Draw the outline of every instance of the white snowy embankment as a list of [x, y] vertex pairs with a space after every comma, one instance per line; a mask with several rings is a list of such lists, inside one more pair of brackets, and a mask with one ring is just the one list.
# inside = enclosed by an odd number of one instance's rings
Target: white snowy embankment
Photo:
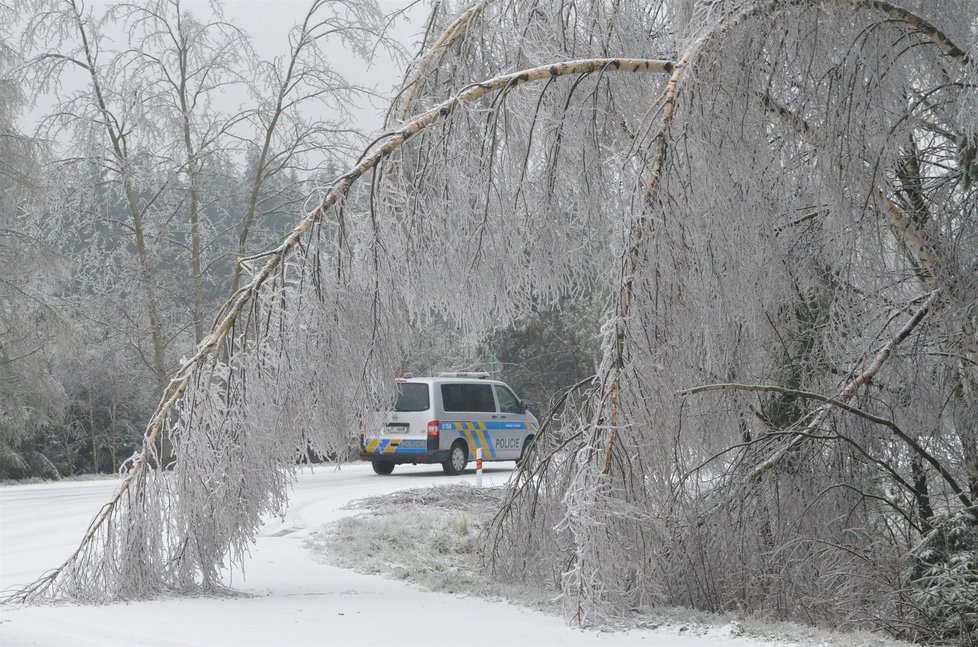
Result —
[[[345, 465], [339, 472], [325, 466], [299, 476], [286, 519], [270, 519], [261, 531], [243, 573], [231, 573], [227, 583], [244, 596], [227, 598], [176, 598], [101, 606], [61, 605], [22, 608], [0, 607], [0, 643], [5, 647], [50, 646], [189, 646], [416, 645], [474, 646], [523, 645], [604, 645], [611, 647], [640, 644], [652, 647], [705, 647], [711, 645], [771, 647], [772, 643], [724, 637], [722, 628], [707, 635], [685, 636], [646, 630], [609, 633], [588, 632], [568, 627], [560, 617], [494, 600], [423, 591], [406, 582], [358, 573], [327, 564], [313, 553], [323, 527], [355, 513], [344, 509], [352, 500], [420, 487], [475, 482], [473, 473], [451, 478], [442, 475], [440, 467], [401, 467], [390, 477], [376, 477], [368, 465]], [[69, 555], [90, 519], [115, 488], [116, 480], [103, 480], [0, 487], [0, 590], [27, 582]], [[486, 485], [502, 485], [509, 477], [510, 469], [493, 467], [486, 472]]]

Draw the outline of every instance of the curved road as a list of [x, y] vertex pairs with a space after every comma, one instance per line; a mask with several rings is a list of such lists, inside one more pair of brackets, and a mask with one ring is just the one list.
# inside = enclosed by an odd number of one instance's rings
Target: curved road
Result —
[[[405, 489], [476, 480], [472, 470], [459, 477], [445, 477], [438, 466], [399, 466], [391, 477], [377, 477], [366, 463], [343, 466], [340, 470], [322, 466], [299, 475], [286, 519], [270, 519], [262, 529], [243, 570], [230, 573], [228, 583], [246, 596], [218, 598], [176, 598], [100, 606], [63, 605], [25, 608], [0, 607], [0, 642], [4, 647], [37, 646], [169, 646], [378, 645], [442, 645], [454, 647], [513, 645], [630, 645], [702, 647], [719, 643], [746, 646], [759, 643], [715, 637], [685, 637], [647, 631], [597, 634], [568, 627], [561, 619], [497, 601], [427, 592], [403, 582], [353, 572], [321, 563], [304, 545], [304, 540], [323, 525], [351, 513], [342, 509], [351, 500]], [[0, 589], [26, 583], [70, 554], [90, 520], [114, 489], [116, 480], [104, 480], [0, 487]], [[503, 484], [510, 477], [512, 462], [486, 470], [485, 484]]]

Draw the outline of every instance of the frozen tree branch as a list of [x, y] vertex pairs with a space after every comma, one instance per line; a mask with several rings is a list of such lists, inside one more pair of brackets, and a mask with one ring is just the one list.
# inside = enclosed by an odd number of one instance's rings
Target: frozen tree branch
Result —
[[[419, 60], [414, 64], [415, 70], [411, 73], [392, 103], [392, 108], [402, 102], [400, 118], [403, 119], [407, 117], [412, 106], [416, 87], [420, 79], [433, 67], [437, 67], [444, 59], [444, 50], [449, 47], [457, 40], [464, 37], [467, 26], [482, 10], [490, 0], [479, 0], [459, 15], [436, 39], [429, 49], [423, 53]], [[437, 56], [438, 62], [432, 64]]]
[[[666, 136], [674, 114], [677, 88], [684, 68], [702, 55], [701, 51], [707, 44], [740, 26], [742, 22], [766, 12], [776, 12], [795, 5], [841, 2], [860, 8], [876, 10], [918, 29], [931, 38], [951, 56], [967, 67], [973, 63], [967, 52], [955, 45], [949, 37], [922, 17], [890, 3], [876, 0], [776, 0], [751, 6], [696, 41], [676, 65], [665, 96], [662, 124], [648, 179], [646, 198], [649, 203], [653, 200], [667, 152]], [[624, 361], [625, 324], [632, 299], [633, 284], [645, 221], [643, 215], [633, 228], [632, 243], [628, 251], [629, 265], [623, 276], [623, 291], [617, 313], [615, 358], [612, 365], [613, 375], [610, 380], [610, 429], [602, 473], [609, 474], [612, 463], [612, 453], [618, 436], [618, 384]], [[922, 262], [933, 271], [935, 260], [925, 249], [919, 235], [890, 199], [886, 199], [887, 210], [901, 229], [906, 232], [913, 248]], [[812, 137], [811, 126], [766, 94], [762, 99], [770, 109], [797, 126], [806, 137]]]
[[[676, 393], [683, 396], [722, 391], [735, 391], [769, 393], [777, 393], [797, 396], [818, 401], [874, 423], [888, 428], [913, 451], [930, 464], [942, 477], [967, 510], [978, 519], [978, 511], [949, 470], [936, 457], [921, 446], [915, 439], [900, 428], [893, 420], [876, 415], [851, 405], [838, 399], [828, 397], [815, 393], [772, 385], [722, 383], [693, 387]], [[794, 434], [804, 435], [801, 432], [783, 432], [790, 436]], [[804, 433], [809, 439], [814, 436]]]
[[[971, 523], [968, 504], [978, 499], [978, 445], [974, 444], [975, 365], [974, 90], [973, 3], [913, 4], [847, 0], [588, 3], [562, 0], [533, 3], [479, 1], [459, 15], [436, 14], [382, 136], [326, 190], [283, 244], [263, 253], [238, 252], [259, 270], [234, 292], [214, 328], [175, 377], [146, 434], [175, 429], [183, 459], [171, 474], [143, 470], [72, 563], [46, 583], [49, 598], [102, 589], [105, 599], [215, 586], [222, 563], [235, 562], [263, 512], [284, 504], [290, 452], [311, 442], [301, 424], [322, 413], [368, 417], [384, 401], [395, 359], [414, 344], [416, 328], [443, 324], [472, 340], [539, 307], [587, 295], [608, 304], [597, 379], [559, 401], [491, 533], [494, 569], [505, 577], [546, 579], [563, 590], [569, 615], [584, 625], [665, 603], [764, 611], [813, 622], [906, 623], [904, 589], [921, 586], [906, 569], [908, 546], [950, 517]], [[112, 541], [137, 527], [167, 538], [140, 552], [112, 548]], [[268, 173], [304, 146], [269, 146]], [[690, 384], [706, 384], [718, 397], [674, 398]], [[747, 408], [734, 393], [744, 389], [760, 394]], [[613, 72], [651, 72], [641, 83]], [[141, 510], [177, 506], [171, 518]], [[538, 93], [512, 91], [539, 78]], [[421, 115], [395, 125], [410, 105]], [[126, 572], [104, 558], [110, 548]], [[271, 112], [254, 118], [267, 129]], [[370, 174], [369, 193], [356, 182]]]
[[[610, 381], [610, 428], [602, 471], [606, 475], [611, 472], [613, 453], [618, 436], [618, 415], [619, 383], [625, 362], [625, 349], [626, 323], [634, 296], [634, 276], [638, 269], [641, 247], [646, 228], [645, 206], [642, 213], [631, 229], [631, 244], [627, 253], [628, 262], [627, 269], [623, 269], [622, 287], [617, 310], [615, 337], [615, 348]], [[669, 128], [675, 115], [676, 98], [682, 73], [692, 57], [692, 52], [688, 52], [673, 69], [664, 97], [662, 123], [657, 137], [656, 148], [647, 182], [645, 196], [646, 206], [653, 201], [657, 192], [668, 149], [667, 141]]]
[[[876, 355], [868, 367], [849, 381], [829, 403], [817, 409], [812, 418], [805, 428], [806, 433], [818, 429], [824, 421], [832, 407], [848, 403], [862, 387], [870, 383], [894, 352], [896, 348], [920, 323], [937, 301], [940, 291], [934, 291], [927, 298], [918, 310]], [[796, 436], [766, 459], [759, 463], [751, 472], [751, 478], [756, 479], [779, 463], [795, 447], [804, 440], [804, 436]]]
[[[141, 480], [154, 455], [154, 446], [166, 426], [168, 418], [196, 380], [206, 379], [208, 362], [216, 350], [229, 342], [238, 318], [255, 299], [265, 284], [279, 272], [288, 257], [299, 245], [305, 235], [317, 224], [329, 210], [340, 202], [356, 181], [411, 138], [435, 122], [448, 116], [459, 107], [493, 93], [525, 83], [562, 76], [588, 74], [599, 71], [613, 72], [670, 74], [674, 68], [673, 62], [666, 60], [632, 59], [589, 59], [556, 63], [500, 76], [470, 85], [454, 96], [408, 122], [405, 126], [383, 138], [372, 152], [366, 152], [359, 163], [336, 180], [320, 204], [276, 247], [267, 253], [268, 260], [252, 280], [237, 291], [225, 306], [213, 329], [196, 351], [177, 371], [147, 427], [142, 450], [134, 459], [116, 493], [92, 522], [79, 547], [66, 562], [37, 581], [6, 597], [7, 601], [30, 602], [46, 597], [58, 597], [74, 590], [79, 583], [64, 580], [67, 574], [87, 565], [77, 563], [82, 560], [99, 560], [100, 550], [91, 544], [106, 524], [111, 524], [119, 504]], [[88, 568], [98, 569], [97, 563], [87, 563]], [[104, 591], [101, 595], [112, 595], [112, 591]]]
[[921, 15], [883, 0], [770, 0], [753, 5], [748, 4], [746, 9], [728, 21], [722, 31], [727, 31], [739, 26], [742, 22], [761, 15], [774, 13], [794, 7], [807, 7], [841, 5], [878, 12], [894, 20], [915, 28], [928, 37], [949, 56], [956, 59], [965, 66], [973, 66], [973, 58], [966, 50], [959, 46], [946, 34]]

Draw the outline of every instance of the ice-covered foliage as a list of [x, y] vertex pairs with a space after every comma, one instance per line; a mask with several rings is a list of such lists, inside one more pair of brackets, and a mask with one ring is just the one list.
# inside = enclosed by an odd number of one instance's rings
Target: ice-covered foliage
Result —
[[978, 642], [978, 525], [974, 518], [963, 513], [957, 513], [940, 519], [924, 539], [911, 552], [915, 562], [910, 577], [909, 603], [920, 616], [925, 626], [933, 632], [934, 637], [941, 639], [960, 637], [970, 641], [967, 645]]
[[579, 415], [580, 441], [563, 424], [561, 440], [537, 449], [544, 460], [514, 487], [511, 507], [499, 520], [496, 566], [501, 574], [561, 575], [572, 618], [590, 623], [664, 601], [706, 608], [759, 610], [818, 623], [881, 625], [911, 634], [915, 618], [899, 602], [908, 547], [943, 509], [975, 516], [975, 312], [975, 194], [965, 159], [974, 127], [974, 3], [945, 4], [939, 12], [884, 3], [778, 2], [695, 6], [688, 25], [671, 24], [684, 68], [676, 75], [675, 112], [644, 116], [651, 170], [647, 205], [623, 206], [617, 221], [633, 228], [619, 251], [621, 279], [606, 331], [605, 364]]
[[[133, 483], [163, 488], [166, 505], [150, 487], [136, 488], [138, 507], [120, 498], [103, 526], [104, 547], [55, 574], [49, 593], [99, 590], [104, 596], [215, 586], [225, 556], [240, 557], [262, 513], [284, 506], [291, 461], [310, 444], [323, 452], [384, 407], [397, 364], [426, 322], [448, 320], [468, 335], [489, 331], [534, 308], [593, 291], [607, 298], [602, 361], [596, 378], [573, 389], [552, 414], [492, 530], [494, 567], [501, 578], [546, 577], [561, 584], [569, 617], [589, 625], [662, 603], [750, 611], [838, 626], [880, 626], [909, 635], [918, 616], [902, 602], [906, 590], [930, 586], [906, 575], [912, 547], [947, 514], [975, 518], [978, 493], [978, 293], [975, 166], [977, 5], [972, 1], [890, 3], [866, 0], [789, 0], [770, 2], [482, 2], [466, 8], [439, 5], [426, 42], [390, 112], [389, 129], [350, 171], [325, 188], [303, 221], [230, 302], [213, 332], [177, 377], [148, 430], [148, 449], [165, 425], [172, 433], [178, 462], [168, 475], [137, 468]], [[350, 199], [350, 187], [363, 177], [371, 182], [364, 200]], [[103, 578], [104, 569], [131, 563], [144, 570]], [[146, 533], [155, 544], [120, 541], [123, 533]]]
[[[424, 589], [466, 596], [478, 596], [528, 606], [546, 613], [561, 613], [560, 582], [529, 575], [517, 581], [500, 581], [484, 563], [485, 544], [478, 536], [490, 523], [505, 494], [505, 487], [476, 488], [468, 484], [417, 488], [358, 500], [346, 506], [357, 513], [329, 524], [306, 540], [306, 545], [319, 559], [354, 571], [407, 581]], [[695, 636], [721, 644], [734, 637], [753, 639], [752, 644], [788, 647], [907, 647], [912, 644], [867, 632], [823, 630], [753, 617], [734, 612], [718, 614], [681, 607], [660, 607], [632, 618], [627, 624], [597, 625], [604, 641], [623, 629], [654, 629], [668, 645], [676, 643], [675, 635]], [[643, 634], [631, 633], [631, 639], [636, 642]]]

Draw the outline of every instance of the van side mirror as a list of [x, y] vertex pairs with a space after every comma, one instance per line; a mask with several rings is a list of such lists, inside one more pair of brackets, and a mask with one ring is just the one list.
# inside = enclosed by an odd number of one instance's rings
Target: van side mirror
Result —
[[520, 414], [525, 414], [527, 413], [529, 408], [527, 402], [523, 400], [520, 400], [519, 403]]

